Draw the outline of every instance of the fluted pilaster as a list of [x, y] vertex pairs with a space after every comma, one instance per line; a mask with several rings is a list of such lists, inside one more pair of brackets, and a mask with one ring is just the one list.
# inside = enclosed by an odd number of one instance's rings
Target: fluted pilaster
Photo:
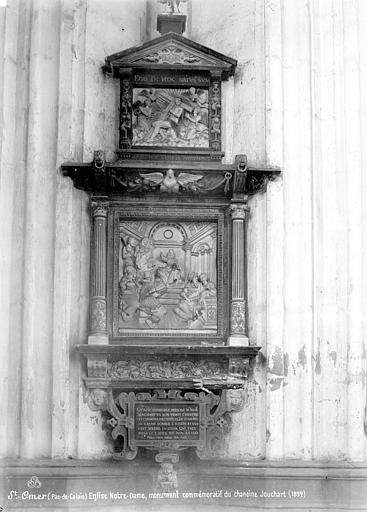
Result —
[[228, 341], [229, 345], [236, 346], [244, 346], [248, 345], [248, 339], [246, 335], [247, 330], [246, 325], [246, 309], [245, 286], [245, 219], [248, 208], [246, 204], [240, 203], [230, 205], [230, 211], [232, 218], [232, 284], [231, 307], [231, 317], [230, 336]]
[[97, 200], [92, 202], [93, 236], [93, 244], [91, 286], [90, 313], [90, 324], [88, 342], [90, 344], [108, 344], [107, 325], [106, 279], [107, 257], [107, 225], [108, 203], [102, 200]]

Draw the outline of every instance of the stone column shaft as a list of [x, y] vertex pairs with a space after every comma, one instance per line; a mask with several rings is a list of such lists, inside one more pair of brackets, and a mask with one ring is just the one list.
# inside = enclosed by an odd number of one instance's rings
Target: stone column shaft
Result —
[[90, 344], [108, 344], [107, 325], [106, 279], [107, 261], [107, 220], [108, 206], [107, 202], [99, 201], [95, 201], [92, 205], [93, 237], [92, 271], [91, 280], [90, 303], [90, 324], [88, 342]]
[[232, 216], [232, 284], [231, 307], [231, 317], [230, 336], [228, 342], [229, 346], [248, 346], [248, 339], [246, 335], [247, 328], [246, 323], [245, 271], [245, 219], [248, 208], [245, 204], [232, 204], [230, 208], [230, 212]]
[[187, 275], [191, 270], [191, 246], [186, 245], [184, 246], [185, 256], [185, 274]]

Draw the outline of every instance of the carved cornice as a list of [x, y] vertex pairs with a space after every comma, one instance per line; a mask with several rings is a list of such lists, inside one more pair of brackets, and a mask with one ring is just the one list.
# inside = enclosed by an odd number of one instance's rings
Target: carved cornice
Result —
[[200, 390], [242, 388], [248, 375], [250, 363], [257, 353], [260, 347], [216, 347], [200, 346], [188, 348], [184, 346], [168, 347], [145, 346], [89, 345], [80, 345], [78, 350], [86, 356], [88, 373], [85, 382], [87, 387], [92, 389], [98, 387], [107, 388], [111, 386], [115, 388], [133, 389], [171, 387], [179, 387], [183, 389], [196, 389]]
[[[76, 188], [102, 195], [108, 195], [113, 194], [135, 196], [139, 197], [145, 194], [151, 193], [164, 194], [168, 192], [180, 195], [194, 195], [233, 197], [237, 200], [243, 200], [244, 196], [262, 192], [266, 189], [266, 184], [280, 174], [280, 170], [275, 168], [263, 169], [257, 169], [247, 166], [243, 155], [233, 164], [221, 164], [217, 162], [183, 161], [173, 161], [170, 154], [165, 154], [169, 161], [127, 160], [120, 160], [114, 163], [104, 162], [104, 153], [96, 150], [94, 160], [90, 164], [72, 163], [66, 163], [61, 166], [63, 174], [71, 178]], [[163, 179], [171, 168], [178, 185], [170, 189], [162, 189], [160, 180], [149, 179], [160, 173]], [[182, 175], [192, 177], [188, 180], [182, 180]]]

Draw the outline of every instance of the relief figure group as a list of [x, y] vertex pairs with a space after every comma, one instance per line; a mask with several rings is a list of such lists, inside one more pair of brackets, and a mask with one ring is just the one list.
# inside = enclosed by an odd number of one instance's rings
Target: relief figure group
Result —
[[134, 89], [133, 116], [133, 145], [195, 147], [208, 147], [209, 142], [208, 127], [208, 90], [192, 87], [187, 89], [166, 89], [162, 88]]
[[207, 321], [207, 304], [209, 299], [216, 301], [216, 286], [209, 278], [207, 274], [191, 271], [186, 273], [179, 262], [174, 249], [170, 248], [165, 251], [156, 249], [154, 239], [145, 237], [140, 240], [131, 236], [121, 237], [122, 247], [122, 276], [119, 282], [119, 305], [120, 325], [127, 328], [204, 329]]

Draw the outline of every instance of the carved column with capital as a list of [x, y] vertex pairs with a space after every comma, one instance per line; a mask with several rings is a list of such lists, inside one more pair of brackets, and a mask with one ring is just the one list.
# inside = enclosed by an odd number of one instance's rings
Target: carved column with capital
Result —
[[232, 217], [232, 283], [231, 306], [231, 315], [230, 336], [227, 343], [231, 346], [248, 346], [248, 342], [246, 322], [246, 303], [245, 280], [245, 220], [248, 209], [247, 205], [243, 203], [235, 203], [230, 206], [230, 213]]
[[107, 265], [107, 227], [108, 201], [101, 199], [92, 200], [93, 243], [91, 274], [90, 309], [90, 318], [88, 344], [108, 344], [107, 323], [106, 279]]

